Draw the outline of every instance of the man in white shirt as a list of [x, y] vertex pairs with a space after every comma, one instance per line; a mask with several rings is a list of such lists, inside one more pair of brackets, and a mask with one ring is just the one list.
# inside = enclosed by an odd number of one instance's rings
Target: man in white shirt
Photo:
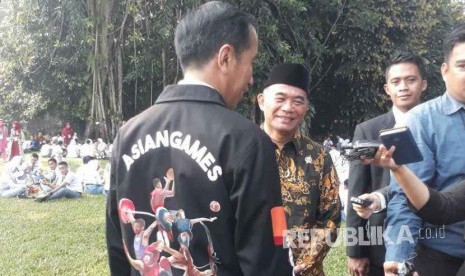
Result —
[[61, 174], [57, 178], [55, 182], [54, 188], [44, 197], [38, 198], [38, 201], [53, 200], [63, 198], [77, 198], [81, 197], [82, 191], [82, 186], [77, 182], [75, 177], [73, 173], [68, 169], [68, 164], [63, 161], [58, 163], [58, 168]]
[[25, 173], [29, 175], [32, 179], [34, 184], [38, 183], [42, 178], [43, 180], [42, 172], [41, 168], [40, 170], [38, 159], [39, 161], [39, 155], [38, 157], [37, 153], [32, 153], [31, 157], [29, 162], [28, 162], [24, 165], [24, 169]]
[[48, 161], [49, 169], [44, 175], [44, 179], [41, 180], [40, 187], [42, 191], [47, 192], [51, 191], [54, 186], [53, 186], [57, 178], [57, 177], [60, 173], [57, 166], [57, 160], [51, 157]]

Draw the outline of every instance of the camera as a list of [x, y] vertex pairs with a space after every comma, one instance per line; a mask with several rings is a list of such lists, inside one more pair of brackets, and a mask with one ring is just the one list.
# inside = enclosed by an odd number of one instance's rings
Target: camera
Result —
[[367, 158], [373, 158], [377, 151], [379, 147], [382, 143], [375, 141], [358, 140], [358, 141], [353, 142], [351, 145], [347, 146], [341, 148], [341, 155], [346, 159], [350, 161], [359, 160], [361, 156], [365, 156]]

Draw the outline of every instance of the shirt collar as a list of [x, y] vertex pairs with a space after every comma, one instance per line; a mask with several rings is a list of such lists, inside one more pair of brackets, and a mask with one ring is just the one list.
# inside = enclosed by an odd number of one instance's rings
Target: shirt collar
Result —
[[225, 107], [224, 101], [218, 91], [209, 87], [204, 85], [190, 84], [184, 84], [182, 85], [171, 85], [167, 86], [156, 100], [156, 104], [163, 103], [181, 101], [186, 101], [209, 102], [214, 103]]
[[285, 147], [289, 147], [294, 149], [296, 153], [300, 151], [299, 137], [300, 137], [299, 134], [296, 134], [290, 141], [285, 144]]
[[407, 113], [405, 113], [400, 110], [394, 105], [393, 105], [392, 109], [395, 120], [395, 126], [398, 127], [404, 126], [407, 125]]
[[443, 95], [443, 100], [444, 106], [443, 104], [445, 114], [448, 115], [450, 115], [460, 110], [460, 109], [464, 109], [465, 111], [465, 104], [461, 103], [456, 100], [451, 96], [450, 96], [449, 92], [445, 91], [447, 92]]
[[[301, 136], [299, 129], [292, 139], [285, 144], [284, 143], [283, 149], [287, 147], [289, 145], [295, 149], [297, 153], [300, 149], [299, 141], [301, 137]], [[264, 132], [264, 123], [262, 123], [261, 122], [260, 127]], [[277, 149], [278, 147], [273, 141], [273, 143]]]
[[180, 85], [201, 85], [206, 86], [210, 88], [215, 89], [215, 88], [207, 83], [195, 78], [186, 78], [181, 80], [177, 83]]

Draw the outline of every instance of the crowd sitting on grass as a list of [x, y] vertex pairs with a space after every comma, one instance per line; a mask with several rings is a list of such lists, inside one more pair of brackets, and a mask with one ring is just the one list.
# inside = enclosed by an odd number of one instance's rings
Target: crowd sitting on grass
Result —
[[48, 140], [44, 140], [44, 144], [40, 146], [38, 150], [33, 150], [32, 145], [34, 140], [31, 140], [31, 142], [26, 142], [24, 146], [24, 152], [33, 151], [39, 151], [40, 157], [52, 157], [58, 159], [61, 157], [82, 158], [86, 156], [93, 157], [97, 159], [107, 159], [111, 157], [112, 144], [109, 145], [103, 141], [103, 139], [99, 138], [94, 141], [90, 139], [86, 139], [84, 143], [80, 144], [77, 138], [74, 138], [65, 146], [64, 141], [57, 136], [55, 136]]
[[39, 132], [27, 139], [20, 123], [16, 121], [12, 122], [12, 127], [10, 131], [2, 119], [0, 119], [0, 158], [4, 161], [11, 161], [15, 156], [30, 152], [38, 152], [41, 157], [51, 157], [56, 159], [59, 163], [62, 157], [68, 156], [74, 158], [89, 156], [99, 159], [106, 159], [111, 157], [112, 145], [104, 142], [102, 138], [99, 138], [94, 141], [87, 139], [80, 145], [77, 134], [72, 128], [70, 123], [66, 123], [61, 132], [54, 135], [50, 135]]
[[98, 195], [106, 195], [109, 188], [109, 180], [110, 164], [108, 163], [104, 169], [100, 168], [98, 160], [91, 156], [85, 156], [82, 158], [83, 164], [74, 172], [72, 172], [66, 161], [49, 158], [47, 162], [49, 168], [41, 168], [39, 165], [39, 155], [33, 152], [30, 156], [30, 160], [26, 161], [23, 156], [16, 156], [4, 166], [3, 171], [0, 176], [0, 197], [34, 198], [39, 202], [64, 198], [80, 198], [83, 193]]

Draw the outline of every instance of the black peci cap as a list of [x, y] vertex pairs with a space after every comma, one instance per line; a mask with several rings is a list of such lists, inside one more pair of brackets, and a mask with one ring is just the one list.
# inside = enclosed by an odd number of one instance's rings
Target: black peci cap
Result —
[[276, 66], [270, 74], [268, 79], [265, 83], [264, 88], [276, 84], [284, 84], [292, 86], [299, 88], [303, 90], [308, 94], [309, 90], [310, 82], [310, 76], [308, 71], [304, 65], [296, 63], [285, 63]]

